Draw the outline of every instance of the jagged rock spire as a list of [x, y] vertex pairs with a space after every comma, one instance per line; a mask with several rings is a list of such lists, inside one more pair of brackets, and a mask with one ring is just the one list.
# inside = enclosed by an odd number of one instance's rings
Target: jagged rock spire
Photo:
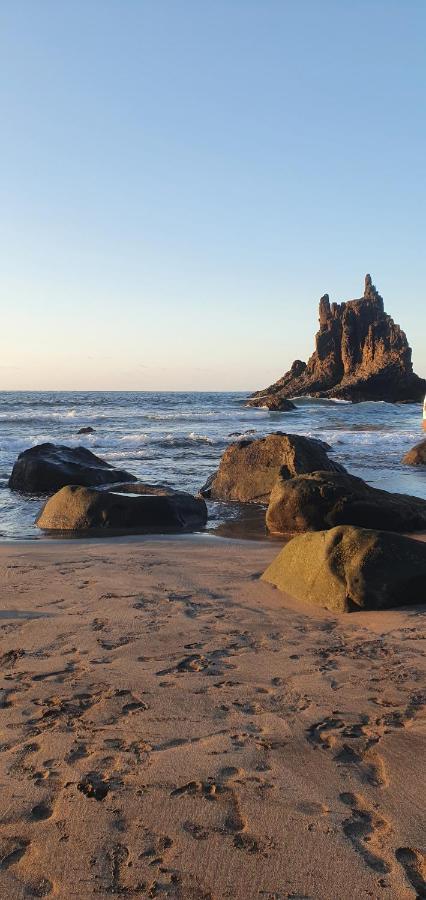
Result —
[[375, 285], [373, 284], [372, 279], [370, 274], [366, 274], [365, 278], [364, 291], [364, 299], [374, 299], [378, 298], [382, 299], [379, 294]]
[[414, 375], [411, 358], [411, 351], [405, 333], [384, 310], [383, 300], [372, 281], [371, 274], [366, 274], [363, 297], [345, 302], [330, 304], [328, 293], [322, 296], [319, 306], [319, 328], [315, 340], [315, 351], [306, 364], [298, 360], [284, 376], [266, 390], [258, 392], [251, 398], [250, 405], [262, 406], [270, 395], [279, 400], [305, 395], [353, 400], [419, 401], [426, 394], [426, 380]]

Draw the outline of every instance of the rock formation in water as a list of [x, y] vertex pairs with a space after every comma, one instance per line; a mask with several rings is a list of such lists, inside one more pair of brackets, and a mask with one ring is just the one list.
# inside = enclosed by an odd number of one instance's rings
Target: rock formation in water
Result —
[[346, 472], [342, 465], [328, 457], [329, 445], [315, 439], [303, 436], [276, 432], [254, 440], [244, 440], [231, 444], [226, 450], [221, 458], [218, 471], [211, 476], [201, 490], [201, 495], [209, 499], [261, 503], [268, 503], [271, 492], [279, 475], [284, 479], [290, 479], [299, 474], [320, 471]]
[[426, 466], [426, 439], [415, 446], [405, 454], [402, 460], [403, 464], [415, 466]]
[[375, 488], [354, 475], [333, 471], [314, 471], [310, 473], [297, 475], [289, 479], [280, 473], [271, 492], [266, 518], [267, 527], [272, 533], [279, 534], [321, 530], [339, 525], [348, 525], [400, 532], [420, 531], [426, 529], [426, 500], [408, 495], [390, 492]]
[[250, 406], [270, 406], [273, 399], [275, 403], [286, 398], [308, 395], [314, 397], [342, 399], [353, 401], [375, 400], [416, 402], [422, 399], [426, 392], [426, 381], [413, 373], [411, 350], [404, 332], [384, 310], [383, 300], [373, 284], [370, 275], [366, 275], [364, 294], [362, 298], [340, 303], [330, 303], [328, 293], [322, 297], [319, 304], [319, 330], [316, 335], [316, 349], [307, 364], [297, 359], [289, 371], [280, 379], [268, 388], [252, 395], [248, 402]]
[[188, 493], [172, 491], [168, 493], [135, 496], [127, 491], [123, 494], [112, 491], [99, 490], [75, 485], [67, 485], [50, 497], [44, 506], [36, 522], [40, 529], [48, 531], [68, 531], [72, 532], [87, 531], [95, 532], [109, 530], [114, 533], [188, 531], [203, 527], [207, 520], [207, 508], [203, 499], [194, 497]]
[[71, 447], [49, 443], [44, 443], [30, 448], [20, 453], [14, 465], [9, 481], [9, 487], [13, 490], [31, 494], [46, 493], [53, 493], [68, 484], [90, 486], [96, 486], [124, 482], [137, 481], [136, 477], [125, 470], [115, 468], [83, 447]]

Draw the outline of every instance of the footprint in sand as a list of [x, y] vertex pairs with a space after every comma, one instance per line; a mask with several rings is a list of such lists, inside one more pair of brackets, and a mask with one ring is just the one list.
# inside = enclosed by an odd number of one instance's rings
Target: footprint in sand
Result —
[[322, 816], [330, 814], [330, 808], [322, 803], [310, 800], [306, 800], [299, 803], [297, 807], [298, 811], [304, 815], [311, 816]]
[[208, 656], [197, 654], [192, 654], [185, 657], [173, 666], [157, 671], [156, 675], [161, 677], [173, 674], [196, 673], [203, 672], [212, 676], [216, 675], [220, 676], [224, 674], [224, 669], [232, 669], [236, 667], [232, 664], [225, 661], [220, 657], [230, 655], [225, 651], [211, 651]]
[[65, 762], [72, 763], [89, 755], [90, 755], [90, 751], [87, 748], [86, 744], [82, 743], [78, 743], [75, 747], [73, 747], [65, 757]]
[[31, 816], [32, 820], [36, 821], [40, 821], [48, 819], [52, 816], [53, 810], [50, 804], [46, 801], [42, 801], [31, 808]]
[[6, 842], [5, 847], [0, 850], [0, 871], [5, 870], [19, 862], [26, 852], [30, 843], [29, 841], [21, 838], [16, 838]]
[[12, 649], [4, 653], [0, 658], [0, 671], [8, 668], [13, 668], [17, 660], [24, 656], [25, 656], [25, 650], [19, 648], [17, 649]]
[[389, 784], [383, 759], [375, 749], [380, 740], [380, 735], [370, 728], [368, 717], [362, 717], [360, 722], [348, 723], [336, 715], [327, 718], [310, 726], [307, 731], [307, 738], [310, 743], [324, 750], [330, 750], [334, 752], [333, 758], [336, 762], [346, 766], [354, 766], [361, 780], [377, 787]]
[[102, 776], [95, 772], [88, 772], [77, 785], [77, 789], [88, 798], [100, 801], [104, 800], [109, 791], [110, 787], [109, 783], [102, 778]]
[[188, 820], [182, 823], [183, 830], [191, 836], [194, 840], [201, 841], [206, 840], [209, 836], [209, 832], [204, 828], [200, 825], [194, 822]]
[[361, 797], [349, 792], [344, 792], [339, 795], [342, 802], [351, 808], [351, 817], [346, 819], [343, 823], [343, 831], [368, 866], [376, 872], [387, 875], [391, 868], [381, 854], [383, 850], [384, 837], [390, 830], [389, 824], [380, 816], [373, 811], [368, 809], [365, 802]]
[[[242, 769], [230, 766], [222, 768], [219, 773], [220, 780], [195, 781], [189, 782], [171, 792], [171, 797], [179, 797], [185, 794], [202, 798], [209, 801], [222, 803], [226, 809], [224, 821], [220, 830], [224, 833], [233, 836], [233, 844], [235, 848], [251, 852], [258, 852], [262, 849], [257, 839], [247, 832], [247, 823], [241, 811], [238, 796], [234, 784], [235, 780], [245, 774]], [[183, 828], [197, 840], [204, 840], [208, 835], [205, 829], [193, 822], [185, 822]]]
[[397, 860], [403, 868], [407, 879], [416, 892], [416, 900], [426, 898], [426, 863], [424, 855], [417, 850], [410, 848], [397, 848], [395, 855]]
[[52, 882], [47, 878], [40, 878], [34, 881], [27, 882], [25, 886], [25, 892], [26, 896], [31, 897], [36, 897], [38, 898], [45, 897], [51, 894], [54, 888]]

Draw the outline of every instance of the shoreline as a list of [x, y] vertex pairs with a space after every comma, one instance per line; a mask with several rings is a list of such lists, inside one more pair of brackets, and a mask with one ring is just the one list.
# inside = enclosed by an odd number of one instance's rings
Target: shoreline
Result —
[[1, 685], [0, 802], [0, 893], [13, 900], [36, 896], [84, 900], [90, 896], [170, 897], [174, 900], [239, 900], [304, 896], [319, 900], [345, 900], [349, 883], [352, 897], [415, 898], [416, 867], [425, 851], [423, 822], [426, 791], [419, 762], [424, 752], [426, 699], [423, 690], [426, 667], [423, 642], [424, 607], [339, 615], [295, 601], [258, 578], [279, 550], [273, 542], [213, 539], [208, 535], [157, 536], [146, 538], [32, 541], [0, 544], [1, 605], [0, 628]]
[[[41, 534], [32, 539], [24, 538], [0, 538], [0, 552], [3, 547], [33, 547], [81, 545], [92, 545], [113, 544], [122, 545], [128, 543], [134, 544], [159, 543], [179, 541], [211, 544], [213, 546], [215, 542], [236, 545], [250, 546], [254, 544], [271, 547], [277, 555], [280, 545], [286, 543], [294, 537], [300, 536], [301, 532], [297, 532], [285, 534], [273, 534], [265, 533], [265, 538], [233, 536], [206, 530], [205, 532], [166, 533], [110, 534], [91, 536], [87, 534], [70, 536]], [[413, 540], [426, 541], [426, 530], [407, 533], [395, 532]]]
[[[120, 546], [127, 543], [132, 544], [137, 544], [173, 542], [216, 543], [224, 543], [248, 545], [257, 544], [271, 546], [277, 545], [275, 540], [223, 536], [212, 532], [190, 532], [186, 533], [175, 533], [163, 534], [148, 533], [115, 535], [107, 534], [100, 536], [76, 535], [72, 537], [41, 535], [33, 539], [0, 539], [0, 552], [3, 547], [23, 546], [28, 548], [50, 546], [62, 546], [81, 545], [85, 544], [90, 545], [116, 544]], [[285, 539], [280, 536], [278, 543], [284, 543]]]

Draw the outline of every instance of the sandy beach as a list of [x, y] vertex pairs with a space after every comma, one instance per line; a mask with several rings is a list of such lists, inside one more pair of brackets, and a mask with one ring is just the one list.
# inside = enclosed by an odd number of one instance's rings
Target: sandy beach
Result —
[[339, 616], [297, 603], [258, 578], [280, 548], [276, 544], [202, 538], [101, 541], [53, 541], [1, 545], [1, 704], [0, 895], [9, 900], [32, 897], [75, 898], [121, 896], [191, 900], [402, 898], [424, 897], [425, 719], [424, 608]]

